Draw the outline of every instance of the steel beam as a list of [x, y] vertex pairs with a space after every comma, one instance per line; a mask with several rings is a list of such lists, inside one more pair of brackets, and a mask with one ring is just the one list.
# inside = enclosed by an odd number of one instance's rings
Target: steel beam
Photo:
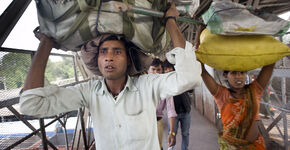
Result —
[[79, 108], [78, 115], [78, 117], [76, 125], [75, 130], [71, 147], [71, 150], [77, 149], [81, 148], [81, 149], [85, 148], [86, 150], [88, 147], [88, 146], [86, 138], [86, 132], [85, 128], [86, 126], [87, 120], [89, 116], [88, 110], [85, 108]]
[[10, 106], [15, 105], [13, 104], [18, 104], [19, 102], [19, 97], [17, 97], [15, 98], [9, 99], [1, 101], [0, 102], [0, 109]]
[[44, 150], [48, 150], [47, 143], [46, 133], [44, 125], [45, 125], [44, 120], [45, 119], [41, 118], [39, 120], [41, 130], [42, 138], [42, 145]]
[[[62, 117], [63, 121], [62, 121], [60, 117], [58, 120], [60, 124], [61, 124], [64, 131], [65, 142], [66, 144], [66, 149], [69, 150], [69, 146], [67, 134], [66, 124], [67, 122], [67, 115], [66, 115]], [[69, 113], [64, 113], [67, 114]]]
[[4, 42], [16, 24], [28, 6], [30, 4], [31, 0], [13, 0], [11, 3], [1, 15], [0, 18], [0, 48]]
[[[17, 141], [8, 147], [4, 149], [6, 150], [9, 150], [15, 147], [21, 143], [28, 139], [39, 132], [40, 131], [42, 130], [40, 129], [38, 129], [34, 131], [28, 135], [18, 141]], [[58, 117], [48, 123], [49, 124], [44, 125], [45, 129], [47, 127], [56, 121], [60, 118], [64, 116], [65, 115], [62, 115]]]
[[76, 63], [76, 59], [77, 59], [75, 55], [74, 54], [73, 61], [73, 66], [74, 70], [75, 80], [77, 83], [79, 81], [77, 72]]
[[[288, 130], [287, 121], [287, 117], [285, 112], [282, 112], [283, 121], [284, 131], [284, 144], [285, 150], [288, 150]], [[286, 79], [284, 76], [281, 81], [282, 97], [282, 103], [285, 107], [287, 104], [286, 89]]]
[[87, 121], [87, 116], [85, 116], [85, 111], [86, 111], [84, 107], [83, 110], [82, 108], [80, 112], [81, 114], [81, 119], [80, 117], [81, 125], [82, 132], [84, 147], [86, 149], [88, 149], [88, 144], [86, 136], [86, 125], [85, 121]]
[[[6, 52], [19, 53], [32, 54], [36, 52], [37, 51], [31, 50], [26, 50], [22, 49], [10, 48], [2, 47], [1, 46], [0, 51]], [[51, 53], [49, 54], [55, 56], [70, 57], [74, 57], [74, 55], [68, 54], [53, 53]]]
[[[275, 68], [273, 72], [273, 75], [271, 76], [276, 77], [283, 77], [290, 78], [290, 70], [289, 68], [277, 69]], [[247, 72], [249, 73], [254, 73], [252, 74], [258, 75], [261, 70], [262, 69], [257, 69], [253, 70]]]
[[[19, 120], [20, 120], [28, 127], [33, 131], [36, 131], [36, 129], [25, 119], [23, 117], [19, 112], [12, 107], [12, 105], [7, 107]], [[56, 147], [49, 141], [47, 141], [49, 145], [50, 146], [54, 149], [56, 149]], [[40, 133], [36, 133], [36, 135], [38, 135], [41, 139], [42, 137]]]
[[282, 118], [282, 113], [280, 113], [278, 117], [270, 124], [266, 130], [267, 132], [271, 132], [270, 131], [275, 125], [277, 125], [277, 124]]

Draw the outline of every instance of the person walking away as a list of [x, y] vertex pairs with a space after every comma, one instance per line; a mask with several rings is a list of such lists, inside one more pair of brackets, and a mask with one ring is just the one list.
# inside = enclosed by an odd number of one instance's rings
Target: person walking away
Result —
[[[163, 111], [166, 105], [167, 110], [167, 114], [169, 121], [169, 127], [170, 131], [173, 131], [174, 127], [174, 123], [177, 116], [174, 105], [173, 98], [171, 97], [165, 100], [160, 102], [157, 107], [156, 112], [157, 119], [157, 123], [158, 137], [159, 143], [161, 150], [163, 149], [162, 143], [163, 137], [164, 120], [163, 119]], [[148, 70], [148, 73], [151, 74], [159, 74], [163, 73], [162, 62], [160, 59], [156, 58], [154, 58]], [[170, 136], [168, 136], [168, 147], [170, 147], [174, 145], [175, 143], [175, 134], [170, 134]]]
[[[187, 92], [185, 92], [181, 94], [173, 97], [174, 101], [175, 110], [177, 114], [177, 116], [174, 123], [174, 130], [170, 130], [169, 133], [169, 135], [176, 135], [178, 130], [179, 124], [180, 123], [182, 139], [181, 150], [188, 150], [189, 140], [189, 132], [191, 121], [191, 113], [190, 115], [191, 109], [191, 99]], [[166, 60], [163, 64], [164, 72], [167, 73], [174, 71], [174, 66], [171, 64]]]

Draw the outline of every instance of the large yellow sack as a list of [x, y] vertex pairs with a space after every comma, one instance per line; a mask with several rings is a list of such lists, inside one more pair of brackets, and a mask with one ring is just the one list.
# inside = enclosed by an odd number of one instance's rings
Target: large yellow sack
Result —
[[225, 36], [221, 35], [211, 34], [209, 30], [205, 29], [201, 34], [200, 39], [200, 44], [198, 50], [196, 54], [198, 58], [201, 62], [210, 66], [214, 68], [224, 70], [239, 71], [243, 71], [252, 70], [275, 62], [285, 56], [290, 55], [290, 51], [289, 47], [277, 40], [270, 36], [259, 35]]

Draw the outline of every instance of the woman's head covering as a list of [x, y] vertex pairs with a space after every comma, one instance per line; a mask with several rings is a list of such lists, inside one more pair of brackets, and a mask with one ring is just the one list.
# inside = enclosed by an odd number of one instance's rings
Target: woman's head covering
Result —
[[128, 66], [127, 73], [131, 76], [137, 75], [141, 73], [146, 70], [150, 65], [153, 59], [142, 52], [141, 51], [141, 50], [132, 43], [128, 41], [125, 37], [121, 35], [109, 34], [103, 34], [93, 39], [85, 44], [81, 47], [81, 56], [87, 68], [94, 74], [102, 76], [102, 74], [99, 69], [98, 66], [98, 54], [99, 46], [104, 42], [110, 40], [118, 40], [123, 42], [125, 46], [127, 55], [130, 59], [131, 63], [132, 64]]

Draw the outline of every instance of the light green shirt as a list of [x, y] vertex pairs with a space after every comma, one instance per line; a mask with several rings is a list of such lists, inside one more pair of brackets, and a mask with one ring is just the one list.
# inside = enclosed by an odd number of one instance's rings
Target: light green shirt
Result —
[[87, 107], [90, 111], [93, 122], [94, 131], [94, 135], [96, 143], [96, 149], [105, 150], [160, 150], [158, 142], [157, 133], [156, 108], [157, 104], [163, 99], [180, 94], [199, 85], [201, 81], [201, 68], [200, 64], [196, 59], [194, 51], [191, 43], [187, 42], [185, 49], [179, 48], [175, 48], [167, 54], [169, 60], [177, 63], [175, 66], [176, 71], [165, 74], [157, 74], [143, 75], [136, 77], [132, 77], [128, 76], [125, 88], [121, 91], [116, 100], [112, 97], [105, 84], [104, 80], [91, 80], [85, 83], [65, 88], [54, 86], [43, 87], [24, 91], [21, 95], [20, 100], [20, 110], [25, 114], [40, 117], [56, 115], [62, 112], [66, 112], [78, 109], [80, 107]]

